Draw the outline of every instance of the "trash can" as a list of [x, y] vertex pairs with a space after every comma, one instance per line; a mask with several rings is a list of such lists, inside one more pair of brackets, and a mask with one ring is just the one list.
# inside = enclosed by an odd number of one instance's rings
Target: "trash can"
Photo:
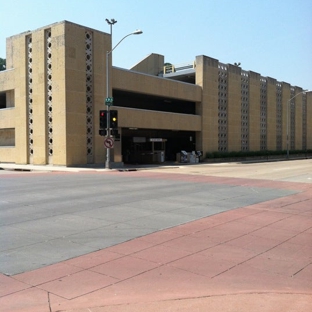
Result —
[[200, 159], [203, 154], [203, 152], [201, 151], [196, 151], [196, 155], [198, 159], [198, 162], [200, 162]]
[[180, 154], [180, 162], [183, 163], [187, 163], [188, 161], [188, 153], [186, 151], [182, 150]]
[[165, 153], [166, 152], [162, 151], [160, 153], [160, 161], [161, 163], [165, 162]]
[[161, 163], [165, 162], [165, 152], [163, 151], [155, 151], [153, 154], [153, 163]]
[[188, 153], [189, 164], [190, 163], [196, 163], [196, 159], [197, 157], [195, 153], [195, 151], [190, 152], [192, 153]]

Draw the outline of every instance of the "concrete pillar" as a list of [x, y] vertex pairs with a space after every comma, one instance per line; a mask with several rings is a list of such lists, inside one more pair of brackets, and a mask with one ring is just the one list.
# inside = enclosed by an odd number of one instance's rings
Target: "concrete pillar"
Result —
[[230, 64], [228, 64], [228, 152], [235, 151], [241, 151], [241, 68]]
[[93, 73], [94, 82], [93, 80], [94, 103], [94, 117], [93, 121], [94, 125], [94, 162], [97, 163], [105, 164], [106, 154], [106, 150], [104, 147], [104, 137], [99, 135], [98, 131], [99, 129], [99, 110], [106, 110], [107, 106], [105, 105], [106, 91], [106, 51], [110, 51], [111, 44], [111, 40], [110, 35], [104, 33], [98, 32], [94, 32], [93, 35], [94, 46], [97, 46], [94, 50], [93, 57], [93, 61], [95, 65], [93, 68]]
[[270, 150], [276, 150], [276, 114], [277, 110], [276, 99], [276, 79], [271, 78], [267, 76], [267, 149]]
[[14, 115], [16, 120], [15, 125], [15, 162], [18, 164], [26, 164], [28, 161], [28, 132], [27, 134], [28, 123], [26, 101], [26, 86], [25, 82], [27, 73], [26, 70], [26, 59], [25, 55], [26, 45], [25, 34], [20, 34], [22, 35], [12, 37], [12, 41], [10, 41], [10, 46], [12, 49], [12, 53], [8, 53], [8, 47], [7, 50], [8, 59], [7, 62], [7, 69], [14, 68], [15, 90], [14, 92], [15, 96], [15, 104]]
[[196, 56], [196, 85], [202, 86], [202, 110], [201, 108], [202, 116], [202, 128], [201, 143], [203, 152], [205, 157], [206, 152], [211, 152], [218, 151], [218, 60], [205, 56]]
[[[303, 106], [302, 108], [303, 102], [303, 94], [299, 94], [301, 95], [296, 96], [295, 101], [295, 149], [298, 150], [302, 150], [302, 124], [303, 120], [302, 116]], [[302, 88], [295, 87], [295, 94], [297, 94], [303, 91]]]
[[249, 109], [250, 113], [250, 133], [249, 137], [250, 141], [250, 151], [260, 151], [260, 74], [250, 71], [249, 72], [249, 83], [250, 87], [249, 100], [250, 105]]
[[[45, 32], [43, 28], [41, 30], [32, 33], [32, 55], [33, 77], [33, 164], [38, 164], [42, 165], [47, 163], [47, 141], [46, 106], [46, 92], [45, 88], [46, 80], [45, 51], [46, 53], [45, 42]], [[27, 142], [28, 145], [28, 139]]]
[[312, 149], [312, 92], [308, 92], [306, 95], [307, 99], [307, 149]]
[[[282, 121], [283, 127], [282, 126], [283, 130], [282, 129], [283, 136], [282, 134], [283, 142], [283, 150], [286, 150], [287, 148], [287, 124], [289, 121], [290, 120], [287, 121], [287, 111], [288, 111], [288, 118], [290, 118], [290, 112], [288, 105], [289, 104], [288, 101], [290, 98], [290, 84], [283, 82], [282, 85], [282, 117], [283, 123]], [[289, 135], [289, 149], [290, 147], [290, 122], [288, 131]]]

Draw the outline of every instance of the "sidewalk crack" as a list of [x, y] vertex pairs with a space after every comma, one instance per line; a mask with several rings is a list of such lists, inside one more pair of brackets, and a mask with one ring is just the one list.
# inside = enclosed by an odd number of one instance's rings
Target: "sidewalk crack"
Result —
[[52, 312], [51, 304], [50, 299], [50, 292], [47, 292], [48, 298], [49, 312]]

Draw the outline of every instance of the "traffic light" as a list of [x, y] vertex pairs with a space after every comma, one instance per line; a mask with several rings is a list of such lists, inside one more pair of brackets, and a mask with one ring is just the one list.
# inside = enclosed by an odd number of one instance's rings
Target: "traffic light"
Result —
[[118, 128], [118, 111], [116, 110], [110, 110], [110, 128], [114, 129]]
[[119, 129], [112, 129], [111, 131], [111, 135], [115, 137], [119, 135], [118, 130]]
[[107, 128], [107, 111], [105, 110], [100, 110], [99, 114], [100, 120], [100, 124], [99, 128], [102, 130]]
[[106, 136], [107, 134], [107, 130], [103, 129], [100, 129], [99, 131], [99, 135], [102, 136]]

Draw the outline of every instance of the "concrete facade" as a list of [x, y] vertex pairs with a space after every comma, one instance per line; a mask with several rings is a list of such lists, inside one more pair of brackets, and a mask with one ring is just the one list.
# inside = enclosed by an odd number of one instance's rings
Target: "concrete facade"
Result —
[[[114, 109], [118, 110], [118, 131], [120, 136], [111, 152], [112, 161], [118, 163], [125, 162], [125, 152], [132, 148], [142, 150], [147, 147], [134, 143], [133, 137], [160, 138], [167, 142], [164, 151], [173, 155], [180, 150], [201, 150], [205, 153], [218, 151], [222, 152], [239, 151], [281, 150], [287, 149], [287, 106], [291, 98], [289, 113], [289, 149], [303, 150], [312, 149], [312, 93], [296, 95], [303, 89], [250, 71], [245, 71], [237, 66], [221, 63], [217, 60], [203, 55], [197, 56], [192, 66], [174, 67], [170, 70], [164, 67], [164, 56], [152, 53], [129, 70], [114, 67], [109, 72], [112, 82], [108, 93], [114, 96]], [[103, 144], [104, 137], [99, 135], [99, 110], [106, 109], [104, 102], [106, 96], [106, 71], [105, 54], [112, 49], [110, 34], [69, 22], [65, 21], [7, 38], [6, 70], [0, 72], [0, 162], [10, 162], [21, 164], [79, 165], [104, 163], [106, 151]]]

